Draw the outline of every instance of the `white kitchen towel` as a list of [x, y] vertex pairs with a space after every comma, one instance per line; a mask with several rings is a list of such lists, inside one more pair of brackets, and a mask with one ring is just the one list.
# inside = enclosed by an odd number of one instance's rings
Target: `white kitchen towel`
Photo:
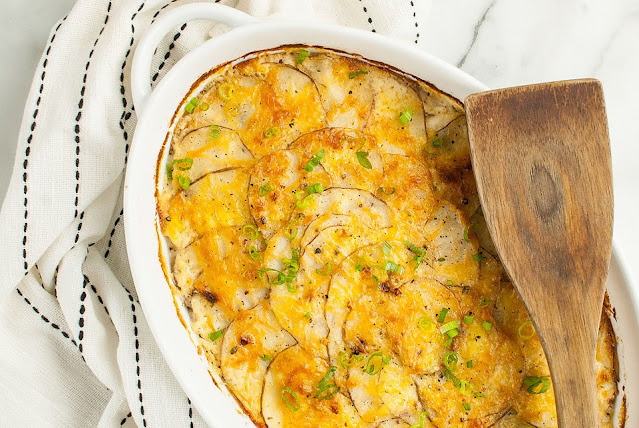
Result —
[[[188, 0], [79, 0], [71, 12], [54, 27], [38, 67], [25, 108], [11, 184], [0, 215], [2, 281], [0, 291], [0, 426], [183, 426], [205, 425], [167, 367], [147, 326], [128, 268], [122, 217], [122, 182], [136, 119], [129, 83], [131, 60], [138, 40], [155, 18]], [[216, 0], [259, 17], [270, 19], [320, 20], [382, 33], [420, 46], [420, 25], [429, 8], [428, 0]], [[212, 23], [196, 21], [177, 27], [158, 48], [151, 72], [153, 83], [158, 82], [176, 61], [210, 36], [223, 30]]]

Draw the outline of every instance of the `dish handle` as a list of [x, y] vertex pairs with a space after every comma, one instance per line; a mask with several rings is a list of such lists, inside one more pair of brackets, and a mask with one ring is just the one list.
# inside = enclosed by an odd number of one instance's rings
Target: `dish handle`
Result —
[[150, 75], [152, 58], [157, 47], [167, 33], [180, 24], [196, 19], [207, 19], [225, 24], [231, 27], [236, 27], [258, 22], [256, 18], [228, 6], [208, 3], [193, 3], [172, 9], [154, 22], [148, 29], [138, 44], [133, 57], [131, 76], [131, 84], [133, 100], [136, 109], [139, 115], [152, 91]]

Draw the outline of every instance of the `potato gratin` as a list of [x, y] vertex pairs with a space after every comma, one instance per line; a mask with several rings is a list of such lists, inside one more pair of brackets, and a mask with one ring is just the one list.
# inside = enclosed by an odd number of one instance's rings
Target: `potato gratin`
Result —
[[[171, 243], [171, 272], [176, 295], [191, 311], [192, 329], [215, 377], [222, 380], [258, 427], [548, 427], [557, 425], [553, 390], [544, 353], [524, 306], [503, 271], [483, 220], [470, 165], [469, 146], [462, 103], [429, 85], [376, 64], [320, 48], [288, 47], [223, 66], [207, 75], [207, 85], [177, 113], [179, 118], [170, 141], [167, 168], [159, 171], [158, 207], [162, 232]], [[617, 392], [615, 341], [608, 317], [603, 314], [597, 356], [599, 401], [603, 426], [610, 426]]]

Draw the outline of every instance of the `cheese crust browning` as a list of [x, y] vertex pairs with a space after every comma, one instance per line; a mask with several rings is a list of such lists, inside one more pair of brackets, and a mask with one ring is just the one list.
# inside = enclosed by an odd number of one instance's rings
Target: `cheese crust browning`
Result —
[[[177, 114], [178, 121], [171, 135], [167, 167], [159, 172], [158, 212], [162, 231], [171, 248], [171, 279], [176, 295], [189, 307], [191, 325], [211, 372], [224, 383], [258, 427], [557, 427], [553, 388], [542, 347], [521, 300], [505, 274], [486, 229], [474, 182], [462, 103], [431, 86], [377, 64], [325, 49], [298, 46], [263, 52], [210, 72], [205, 86]], [[612, 426], [617, 387], [615, 336], [607, 314], [603, 313], [597, 350], [597, 378], [602, 427]]]

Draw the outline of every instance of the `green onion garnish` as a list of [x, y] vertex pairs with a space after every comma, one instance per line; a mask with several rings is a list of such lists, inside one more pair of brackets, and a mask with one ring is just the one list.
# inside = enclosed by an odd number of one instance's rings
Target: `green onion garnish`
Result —
[[296, 63], [299, 64], [303, 63], [307, 58], [309, 54], [309, 51], [304, 49], [303, 49], [299, 51], [296, 59]]
[[449, 330], [445, 333], [451, 339], [455, 337], [459, 334], [459, 329], [455, 329], [457, 328]]
[[383, 266], [383, 270], [385, 271], [389, 271], [396, 274], [400, 275], [404, 272], [404, 268], [401, 266], [391, 261], [386, 261], [384, 265]]
[[385, 188], [380, 186], [378, 190], [382, 193], [386, 195], [390, 195], [394, 194], [396, 190], [395, 187]]
[[264, 355], [260, 355], [262, 356], [260, 357], [262, 361], [272, 361], [273, 359], [274, 358], [269, 355], [265, 354], [262, 354]]
[[172, 180], [173, 176], [172, 175], [174, 165], [176, 165], [180, 171], [185, 171], [191, 169], [193, 162], [193, 158], [185, 158], [179, 159], [174, 160], [166, 165], [166, 171], [168, 179]]
[[449, 286], [454, 286], [454, 282], [453, 281], [449, 279], [450, 280], [446, 280], [446, 285]]
[[464, 239], [466, 242], [470, 242], [470, 239], [468, 233], [471, 226], [473, 226], [473, 224], [468, 224], [464, 229], [463, 235]]
[[259, 192], [259, 196], [261, 197], [265, 196], [268, 192], [275, 190], [274, 189], [270, 182], [268, 182], [266, 183], [260, 187]]
[[291, 250], [292, 254], [291, 259], [284, 259], [283, 263], [285, 267], [285, 272], [286, 272], [284, 280], [286, 282], [288, 291], [292, 293], [296, 291], [296, 287], [292, 285], [293, 280], [296, 276], [298, 272], [299, 268], [299, 251], [296, 247]]
[[280, 127], [276, 126], [274, 126], [264, 131], [264, 135], [266, 138], [270, 138], [274, 136], [279, 136], [281, 132], [281, 131]]
[[289, 223], [285, 229], [284, 233], [287, 238], [291, 241], [296, 237], [298, 232], [298, 228], [297, 226], [292, 224], [293, 223]]
[[300, 196], [302, 195], [296, 194], [296, 206], [301, 209], [303, 209], [308, 208], [309, 202], [309, 201], [313, 200], [313, 199], [315, 195], [313, 194], [308, 195], [305, 197]]
[[222, 99], [226, 101], [230, 101], [232, 99], [235, 87], [232, 84], [228, 83], [222, 83], [218, 88], [218, 94]]
[[210, 106], [209, 105], [209, 104], [204, 102], [202, 103], [201, 103], [199, 107], [200, 109], [200, 110], [204, 111], [208, 110]]
[[[531, 338], [535, 335], [535, 329], [530, 320], [528, 320], [521, 324], [518, 329], [518, 334], [522, 339], [527, 340]], [[529, 328], [529, 334], [527, 334], [523, 331], [527, 328]]]
[[484, 397], [486, 396], [481, 392], [475, 392], [474, 394], [475, 398], [479, 398]]
[[473, 360], [468, 360], [466, 364], [467, 368], [472, 368], [473, 366]]
[[343, 351], [338, 354], [338, 359], [341, 366], [346, 369], [347, 368], [354, 364], [355, 362], [363, 360], [364, 356], [362, 355], [355, 355], [351, 353], [345, 352], [347, 351]]
[[[385, 357], [382, 352], [376, 352], [371, 355], [367, 361], [365, 368], [365, 372], [370, 375], [375, 375], [379, 373], [384, 365], [389, 363], [391, 357]], [[380, 363], [376, 366], [373, 360], [376, 356], [380, 358]]]
[[[285, 279], [285, 274], [282, 272], [275, 269], [268, 268], [258, 269], [258, 278], [264, 282], [266, 282], [270, 285], [279, 285], [284, 283]], [[268, 272], [275, 272], [276, 274], [275, 279], [271, 279], [268, 274]]]
[[426, 253], [425, 249], [419, 247], [415, 245], [410, 242], [406, 241], [404, 243], [410, 251], [414, 253], [416, 255], [414, 259], [417, 263], [418, 265], [422, 262], [424, 258]]
[[[298, 399], [297, 395], [293, 390], [288, 387], [284, 387], [281, 391], [281, 397], [282, 399], [285, 403], [288, 408], [293, 411], [298, 411], [300, 408], [300, 403]], [[286, 394], [286, 393], [290, 395], [292, 398], [291, 402], [289, 400]]]
[[432, 328], [434, 325], [433, 321], [432, 321], [426, 317], [423, 317], [419, 318], [417, 323], [419, 328], [423, 330], [425, 330], [429, 328]]
[[331, 385], [326, 385], [322, 390], [318, 390], [315, 397], [319, 400], [327, 400], [333, 398], [337, 393], [340, 389], [337, 385], [333, 384], [329, 384]]
[[438, 262], [444, 262], [447, 260], [443, 257], [439, 257], [441, 258], [438, 258]]
[[439, 323], [443, 323], [445, 320], [446, 316], [449, 311], [449, 309], [447, 308], [442, 308], [437, 318], [437, 320]]
[[243, 226], [242, 230], [242, 234], [252, 240], [258, 239], [259, 233], [257, 227], [251, 224], [247, 224]]
[[306, 191], [309, 194], [322, 193], [324, 189], [321, 183], [314, 183], [314, 184], [307, 186]]
[[442, 146], [442, 139], [441, 137], [437, 137], [431, 141], [431, 145], [434, 147], [438, 148]]
[[464, 316], [463, 320], [465, 324], [469, 325], [473, 323], [474, 321], [474, 316]]
[[478, 303], [477, 307], [481, 309], [484, 308], [488, 307], [490, 305], [490, 301], [484, 296], [481, 296], [480, 302]]
[[330, 261], [329, 261], [321, 268], [316, 270], [316, 272], [320, 275], [324, 276], [328, 276], [331, 274], [332, 270], [332, 265]]
[[369, 73], [369, 71], [365, 70], [357, 70], [359, 71], [350, 72], [348, 76], [349, 76], [349, 79], [353, 79], [361, 75], [365, 75]]
[[448, 379], [452, 381], [455, 387], [460, 387], [461, 381], [449, 370], [447, 369], [443, 371], [444, 376]]
[[382, 251], [385, 257], [387, 257], [389, 256], [391, 251], [392, 251], [392, 246], [389, 242], [385, 241], [384, 241], [382, 245]]
[[361, 166], [367, 169], [372, 169], [372, 165], [369, 159], [368, 160], [369, 152], [361, 151], [357, 151], [356, 153], [357, 159]]
[[180, 176], [179, 178], [178, 176], [178, 183], [181, 188], [185, 190], [186, 190], [190, 187], [191, 183], [191, 182], [190, 178], [184, 176]]
[[208, 337], [212, 342], [214, 342], [222, 336], [223, 332], [222, 330], [218, 330], [209, 334]]
[[308, 172], [311, 172], [320, 163], [323, 158], [325, 154], [325, 150], [323, 149], [322, 149], [312, 157], [310, 161], [302, 168]]
[[526, 377], [523, 381], [524, 385], [528, 387], [526, 391], [531, 394], [541, 394], [549, 390], [550, 385], [550, 381], [548, 377]]
[[466, 411], [470, 411], [471, 409], [471, 405], [468, 403], [462, 403], [463, 407]]
[[483, 326], [484, 330], [489, 331], [492, 329], [493, 324], [491, 322], [487, 321], [483, 321], [482, 324], [482, 328]]
[[185, 111], [188, 113], [192, 113], [197, 105], [198, 105], [200, 101], [199, 100], [197, 97], [193, 97], [185, 107]]
[[419, 423], [414, 424], [409, 427], [411, 428], [424, 428], [424, 426], [425, 418], [427, 417], [426, 412], [421, 412], [419, 415]]
[[213, 139], [218, 138], [221, 132], [221, 128], [217, 125], [212, 125], [210, 126], [211, 132], [209, 138]]
[[478, 254], [474, 254], [472, 257], [473, 260], [478, 262], [482, 260], [483, 258], [483, 254], [481, 253], [476, 253]]
[[470, 393], [470, 383], [466, 380], [462, 380], [464, 379], [460, 380], [460, 392], [462, 395], [466, 395]]
[[458, 357], [455, 353], [451, 351], [447, 351], [444, 356], [444, 364], [446, 368], [452, 372], [456, 371], [458, 361]]
[[440, 332], [443, 334], [448, 332], [452, 330], [459, 329], [459, 323], [456, 321], [451, 321], [445, 324], [440, 327]]
[[255, 246], [251, 246], [248, 253], [252, 260], [256, 261], [261, 260], [263, 256], [261, 252], [258, 252]]
[[306, 312], [303, 316], [303, 317], [308, 319], [309, 318], [311, 317], [311, 313], [310, 312]]
[[[333, 384], [327, 384], [333, 376], [338, 367], [332, 365], [325, 375], [320, 381], [317, 386], [317, 392], [314, 398], [320, 398], [320, 395], [327, 389], [333, 387], [337, 388], [334, 392], [329, 398], [335, 395], [335, 394], [339, 389]], [[327, 399], [326, 397], [322, 399]]]
[[402, 125], [406, 125], [411, 121], [413, 116], [413, 112], [409, 109], [407, 109], [399, 113], [399, 120]]

